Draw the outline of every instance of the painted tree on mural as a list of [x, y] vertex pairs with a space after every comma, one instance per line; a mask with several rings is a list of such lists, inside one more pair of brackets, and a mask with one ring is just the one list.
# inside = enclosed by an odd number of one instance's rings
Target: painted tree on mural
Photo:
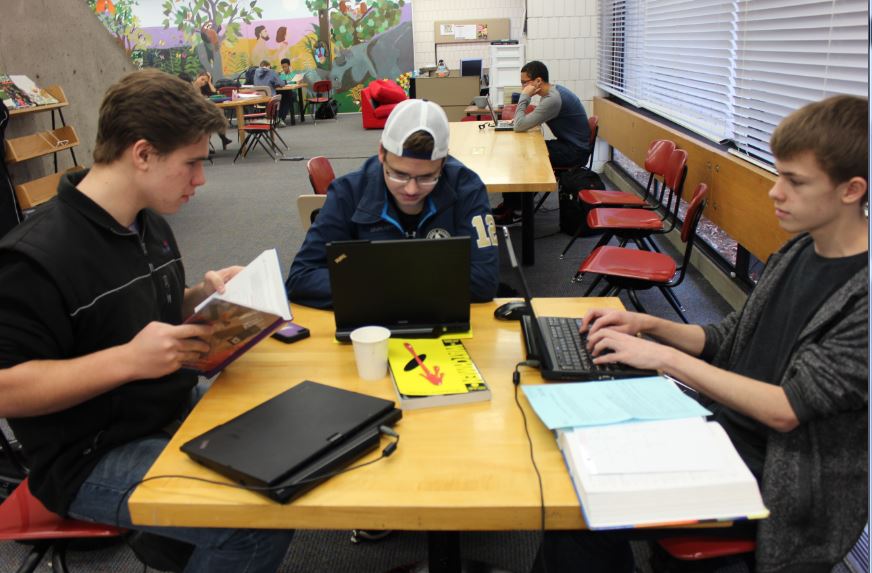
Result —
[[257, 6], [257, 0], [239, 2], [238, 0], [164, 0], [162, 10], [165, 17], [163, 21], [164, 28], [175, 27], [184, 34], [185, 38], [196, 50], [203, 68], [210, 71], [215, 79], [223, 77], [223, 69], [220, 48], [223, 42], [234, 43], [241, 35], [241, 23], [250, 24], [254, 19], [262, 17], [262, 8]]
[[[400, 20], [405, 0], [306, 0], [306, 7], [320, 19], [316, 28], [320, 43], [329, 50], [332, 41], [340, 48], [347, 48], [364, 42], [398, 24]], [[328, 51], [327, 63], [332, 60]]]
[[151, 36], [140, 28], [139, 18], [134, 13], [134, 7], [138, 5], [138, 0], [114, 0], [114, 2], [106, 0], [88, 0], [88, 4], [104, 25], [114, 36], [116, 41], [126, 52], [129, 56], [133, 50], [142, 49], [150, 45], [152, 41]]

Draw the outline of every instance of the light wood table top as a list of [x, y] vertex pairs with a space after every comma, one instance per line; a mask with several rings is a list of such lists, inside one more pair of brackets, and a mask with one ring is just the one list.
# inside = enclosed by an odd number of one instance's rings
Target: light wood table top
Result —
[[[511, 376], [515, 364], [524, 358], [519, 322], [494, 320], [493, 311], [503, 300], [473, 305], [471, 320], [474, 337], [463, 341], [493, 392], [490, 402], [405, 412], [396, 429], [402, 437], [393, 457], [332, 478], [285, 506], [254, 493], [176, 478], [155, 480], [138, 486], [129, 503], [134, 523], [146, 525], [350, 529], [393, 529], [434, 531], [539, 529], [539, 491], [520, 414], [515, 404]], [[335, 326], [331, 312], [294, 306], [294, 320], [310, 328], [312, 337], [290, 345], [268, 338], [227, 368], [204, 396], [147, 475], [177, 474], [224, 480], [220, 476], [191, 460], [178, 449], [184, 442], [306, 379], [395, 400], [389, 376], [379, 381], [360, 381], [356, 374], [352, 347], [334, 342]], [[553, 436], [533, 413], [521, 391], [519, 400], [525, 409], [544, 486], [548, 529], [580, 528], [584, 525], [577, 499]], [[537, 314], [579, 317], [593, 307], [622, 308], [618, 298], [536, 299]], [[522, 384], [542, 383], [537, 371], [523, 369]], [[361, 460], [373, 460], [379, 453], [373, 452]], [[280, 435], [264, 439], [292, 440]]]
[[479, 175], [490, 193], [503, 192], [552, 192], [557, 190], [557, 183], [549, 161], [549, 155], [540, 128], [521, 133], [510, 131], [497, 132], [491, 128], [479, 129], [479, 125], [487, 122], [450, 122], [450, 136], [449, 153]]

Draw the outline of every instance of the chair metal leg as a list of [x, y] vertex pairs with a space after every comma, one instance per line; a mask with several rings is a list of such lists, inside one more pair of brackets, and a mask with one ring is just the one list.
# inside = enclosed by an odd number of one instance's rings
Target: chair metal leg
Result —
[[52, 552], [52, 569], [54, 573], [69, 573], [69, 572], [66, 562], [66, 551], [67, 545], [66, 540], [59, 540], [53, 545]]
[[534, 208], [534, 213], [538, 212], [539, 210], [547, 199], [549, 195], [549, 193], [545, 192], [543, 192], [541, 197], [537, 203]]
[[51, 541], [41, 541], [36, 544], [16, 571], [16, 573], [33, 573], [41, 562], [45, 554], [51, 546]]
[[686, 309], [680, 302], [670, 288], [659, 286], [659, 289], [669, 303], [677, 313], [681, 319], [685, 324], [689, 323], [685, 315]]
[[633, 305], [639, 312], [648, 314], [644, 307], [638, 299], [636, 291], [632, 289], [628, 289], [628, 295]]
[[[583, 296], [587, 297], [591, 295], [591, 294], [598, 285], [602, 280], [604, 276], [605, 275], [598, 275], [594, 281], [590, 286], [585, 292]], [[576, 281], [579, 282], [581, 281]]]
[[243, 140], [237, 153], [234, 158], [233, 163], [235, 163], [239, 157], [243, 152], [246, 148], [246, 146], [249, 142], [252, 135], [251, 133], [248, 133]]

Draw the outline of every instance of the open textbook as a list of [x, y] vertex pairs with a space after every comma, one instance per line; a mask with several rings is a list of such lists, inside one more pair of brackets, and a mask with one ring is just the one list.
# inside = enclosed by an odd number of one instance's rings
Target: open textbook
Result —
[[735, 449], [726, 433], [719, 424], [698, 417], [558, 430], [558, 442], [577, 493], [585, 520], [590, 529], [624, 528], [659, 525], [678, 525], [698, 522], [764, 518], [768, 516], [756, 480]]
[[185, 363], [185, 367], [196, 370], [207, 376], [214, 375], [283, 323], [292, 319], [287, 300], [276, 250], [271, 248], [262, 253], [227, 283], [224, 294], [214, 293], [197, 306], [193, 314], [184, 321], [188, 323], [207, 323], [215, 325], [215, 330], [206, 342], [210, 345], [210, 352], [197, 361]]

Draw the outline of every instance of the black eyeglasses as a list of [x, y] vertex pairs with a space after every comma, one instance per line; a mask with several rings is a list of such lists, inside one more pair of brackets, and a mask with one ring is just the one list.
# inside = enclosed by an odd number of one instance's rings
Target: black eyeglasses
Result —
[[441, 173], [417, 176], [412, 176], [405, 174], [397, 173], [393, 171], [384, 163], [384, 169], [386, 177], [395, 183], [405, 185], [414, 179], [419, 187], [426, 188], [430, 188], [435, 187], [439, 180], [441, 175]]

